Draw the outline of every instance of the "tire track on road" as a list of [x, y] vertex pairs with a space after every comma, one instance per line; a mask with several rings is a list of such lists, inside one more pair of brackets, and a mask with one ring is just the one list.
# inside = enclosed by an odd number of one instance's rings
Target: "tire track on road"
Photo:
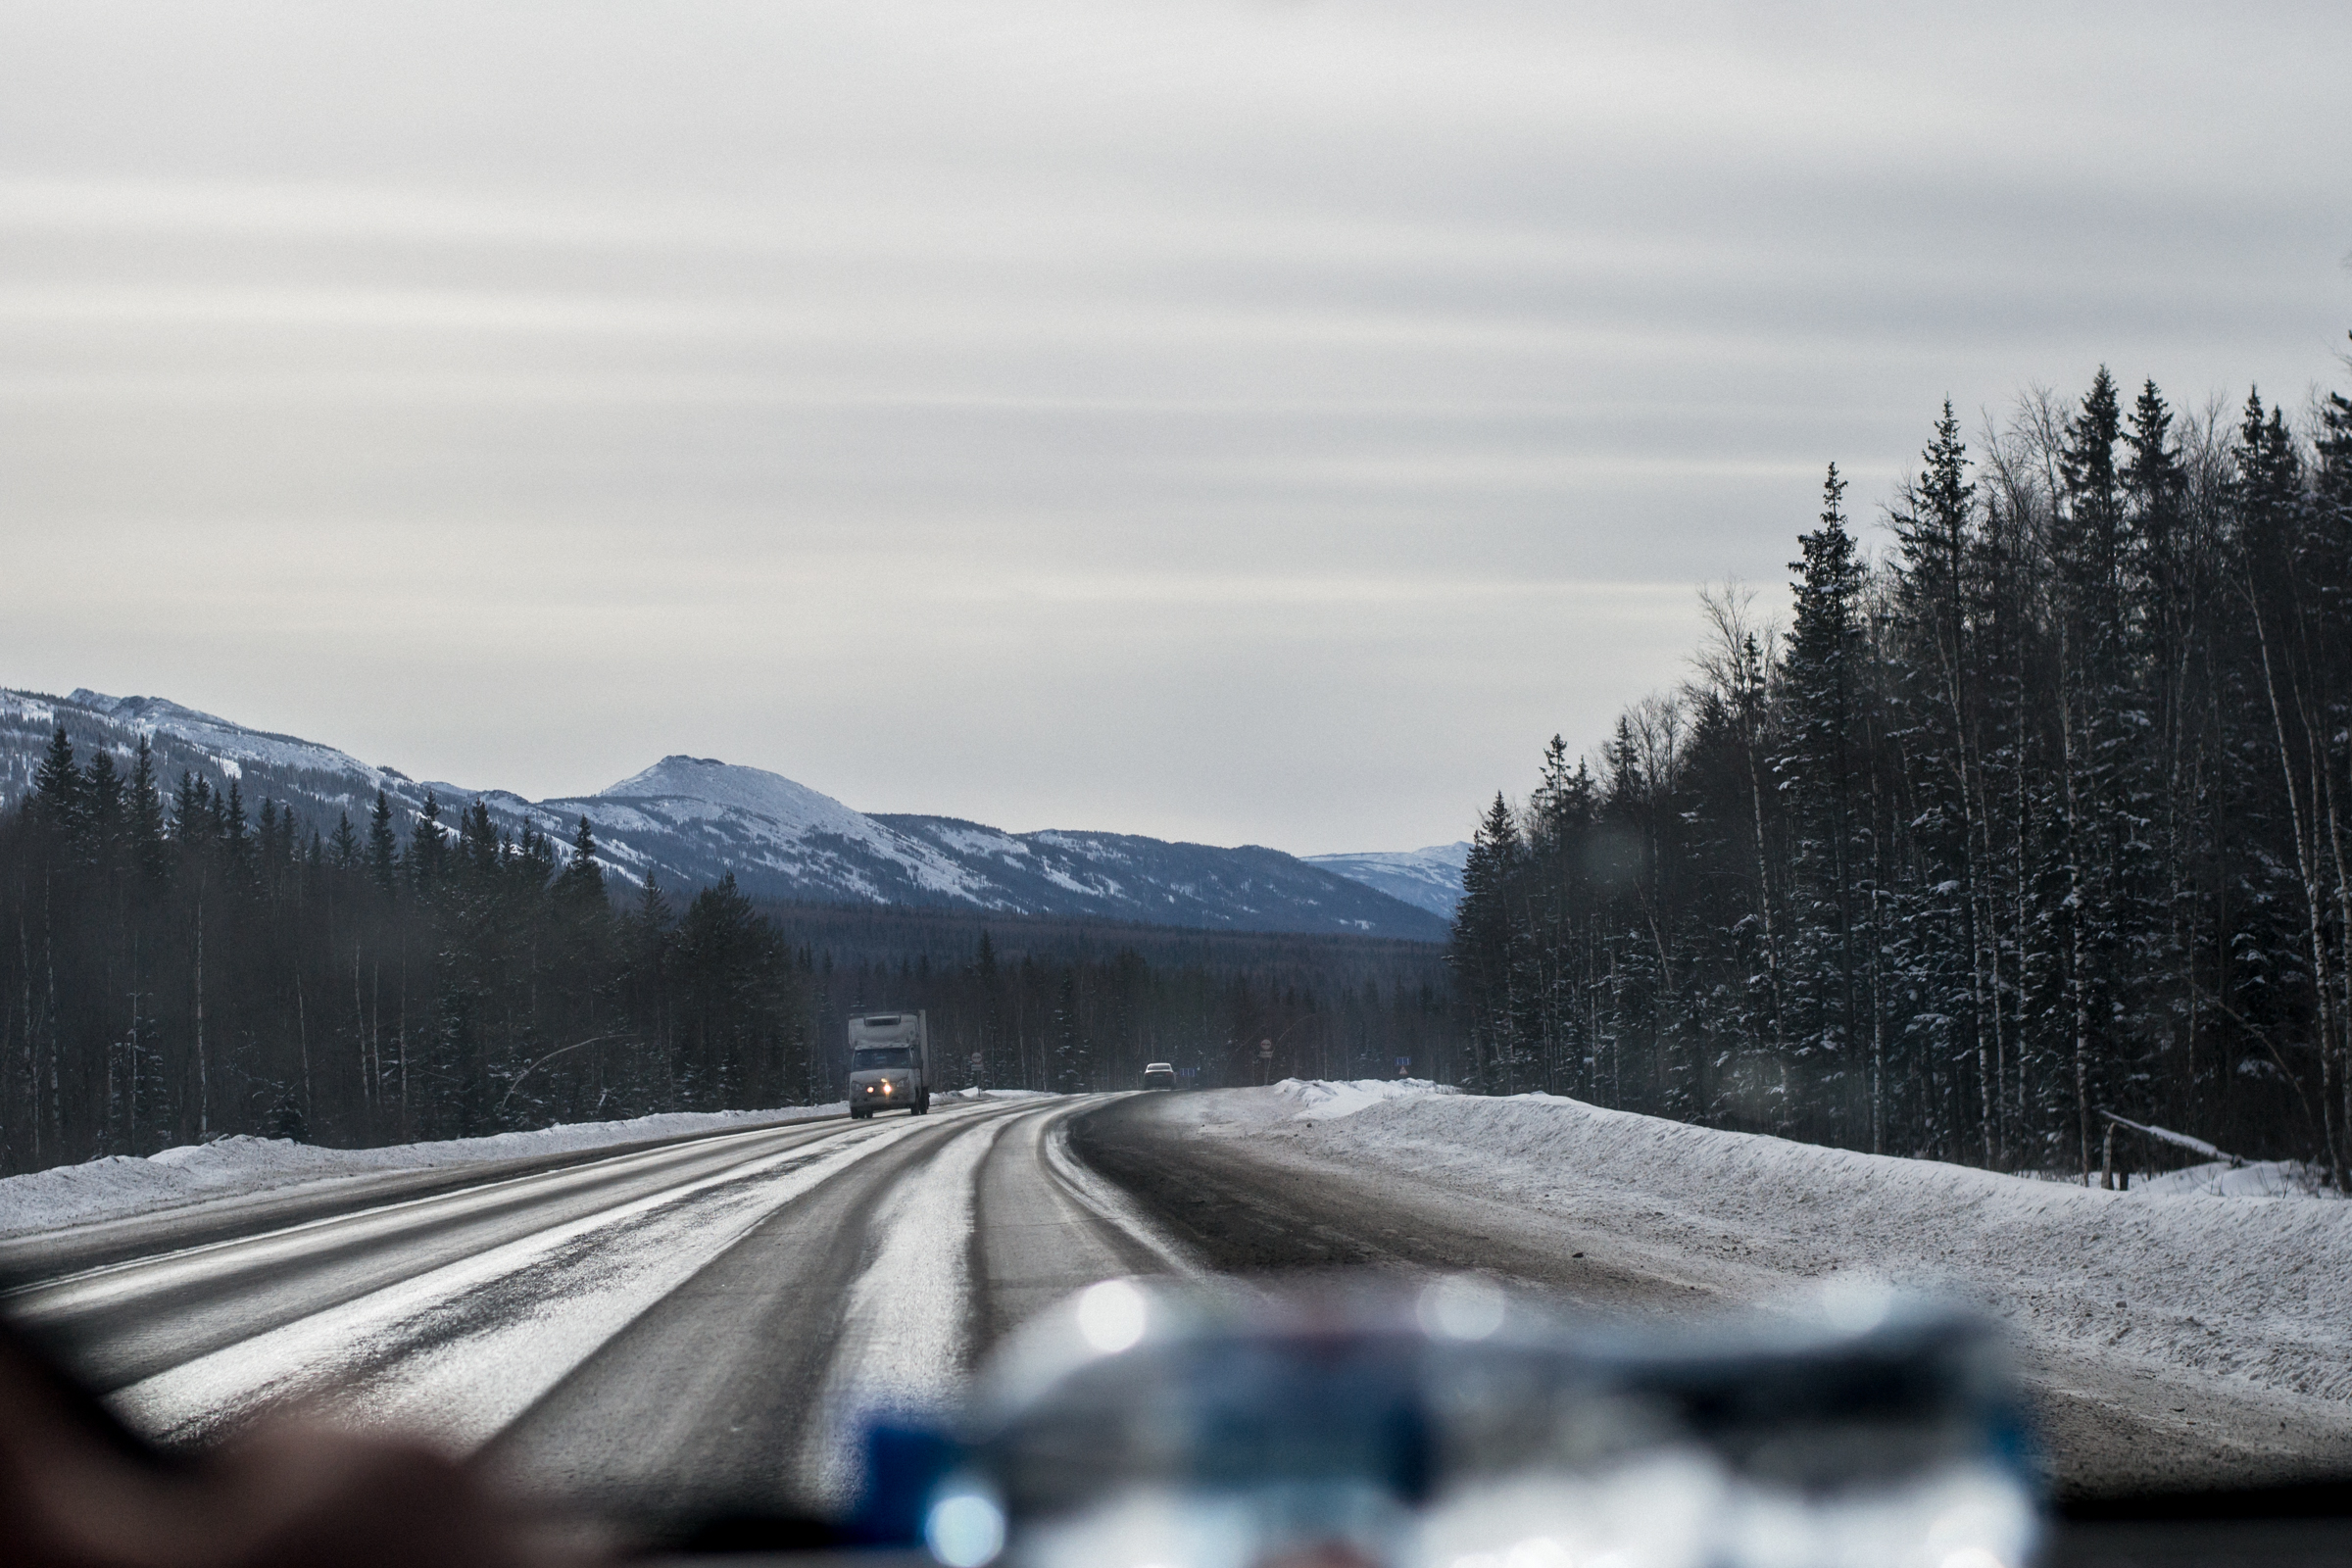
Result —
[[1031, 1309], [1105, 1276], [1163, 1269], [1181, 1261], [1161, 1238], [1126, 1227], [1095, 1178], [1057, 1152], [1064, 1121], [1097, 1101], [1015, 1103], [979, 1121], [930, 1129], [773, 1215], [630, 1325], [499, 1438], [488, 1456], [503, 1473], [545, 1494], [626, 1514], [674, 1518], [738, 1509], [827, 1513], [849, 1502], [862, 1428], [871, 1416], [928, 1417], [958, 1404], [975, 1363]]
[[541, 1229], [222, 1347], [118, 1390], [110, 1400], [132, 1426], [177, 1446], [231, 1430], [266, 1407], [298, 1399], [340, 1421], [423, 1432], [464, 1451], [487, 1440], [621, 1328], [780, 1206], [906, 1136], [910, 1129], [895, 1128], [827, 1140], [816, 1152], [788, 1149]]
[[197, 1356], [413, 1278], [434, 1267], [689, 1181], [847, 1135], [846, 1122], [820, 1126], [760, 1129], [569, 1167], [558, 1172], [488, 1181], [477, 1187], [296, 1223], [261, 1234], [169, 1250], [43, 1281], [0, 1296], [13, 1322], [55, 1345], [100, 1391], [111, 1392]]
[[202, 1444], [272, 1409], [300, 1402], [336, 1423], [420, 1432], [566, 1501], [630, 1513], [755, 1508], [837, 1509], [850, 1499], [862, 1425], [875, 1414], [928, 1418], [956, 1403], [987, 1348], [1054, 1298], [1106, 1276], [1197, 1266], [1119, 1192], [1069, 1154], [1067, 1124], [1099, 1099], [945, 1103], [930, 1117], [764, 1129], [414, 1199], [96, 1268], [17, 1291], [14, 1313], [72, 1340], [130, 1424], [172, 1445]]

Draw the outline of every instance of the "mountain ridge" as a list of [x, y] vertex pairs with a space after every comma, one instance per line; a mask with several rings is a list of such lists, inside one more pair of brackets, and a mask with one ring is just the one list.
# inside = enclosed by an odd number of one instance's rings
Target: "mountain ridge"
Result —
[[1306, 861], [1370, 886], [1450, 922], [1463, 894], [1463, 878], [1471, 846], [1466, 840], [1402, 852], [1366, 852], [1301, 857]]
[[154, 747], [161, 785], [191, 771], [223, 788], [235, 782], [250, 804], [274, 798], [324, 833], [345, 813], [361, 828], [380, 788], [392, 802], [402, 837], [410, 835], [429, 791], [451, 809], [480, 801], [501, 830], [518, 834], [526, 825], [566, 846], [581, 815], [588, 818], [606, 867], [627, 882], [685, 890], [732, 873], [747, 896], [775, 902], [928, 905], [1020, 913], [1092, 916], [1193, 928], [1356, 934], [1437, 942], [1446, 925], [1426, 907], [1338, 870], [1259, 846], [1214, 847], [1109, 832], [1053, 829], [1018, 834], [950, 816], [863, 812], [779, 773], [677, 752], [597, 793], [531, 801], [514, 793], [420, 780], [304, 738], [259, 730], [157, 697], [114, 697], [82, 688], [63, 698], [0, 687], [0, 806], [23, 799], [55, 727], [62, 723], [82, 759], [101, 746], [126, 760], [144, 734]]

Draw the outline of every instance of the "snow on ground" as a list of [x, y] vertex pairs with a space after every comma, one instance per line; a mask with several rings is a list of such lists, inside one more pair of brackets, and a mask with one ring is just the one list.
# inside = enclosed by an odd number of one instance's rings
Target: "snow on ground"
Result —
[[817, 1418], [808, 1425], [799, 1469], [822, 1503], [837, 1511], [855, 1502], [858, 1476], [858, 1433], [879, 1413], [916, 1421], [954, 1407], [972, 1352], [972, 1230], [977, 1221], [978, 1173], [1003, 1127], [983, 1124], [946, 1143], [925, 1167], [921, 1180], [895, 1183], [872, 1226], [881, 1243], [848, 1292]]
[[326, 1149], [288, 1141], [238, 1136], [162, 1151], [150, 1156], [114, 1156], [0, 1180], [0, 1238], [25, 1235], [358, 1175], [556, 1154], [610, 1146], [840, 1115], [847, 1105], [828, 1105], [702, 1113], [666, 1113], [616, 1121], [558, 1125], [544, 1130], [359, 1150]]
[[1294, 1119], [1322, 1121], [1347, 1117], [1377, 1104], [1404, 1097], [1459, 1094], [1458, 1089], [1419, 1079], [1334, 1081], [1287, 1079], [1273, 1086], [1277, 1093], [1298, 1101], [1303, 1107], [1296, 1113]]
[[[2259, 1161], [2235, 1166], [2217, 1160], [2158, 1174], [2132, 1174], [2127, 1189], [2134, 1195], [2165, 1197], [2202, 1196], [2221, 1198], [2276, 1199], [2336, 1199], [2342, 1197], [2324, 1185], [2324, 1172], [2301, 1161]], [[2080, 1178], [2071, 1176], [2059, 1179], [2078, 1185]]]
[[1615, 1255], [1694, 1284], [1721, 1301], [1783, 1302], [1798, 1281], [1885, 1284], [1969, 1298], [2005, 1317], [2030, 1349], [2076, 1351], [2159, 1374], [2230, 1377], [2283, 1396], [2342, 1401], [2352, 1389], [2352, 1202], [2267, 1200], [2264, 1182], [2292, 1186], [2276, 1171], [2181, 1172], [2110, 1193], [1924, 1160], [1877, 1156], [1687, 1125], [1539, 1094], [1501, 1099], [1407, 1090], [1386, 1083], [1290, 1083], [1235, 1116], [1224, 1135], [1253, 1138], [1274, 1157], [1298, 1157], [1384, 1181], [1409, 1170], [1437, 1189], [1526, 1207], [1608, 1243]]
[[303, 1399], [346, 1422], [425, 1434], [459, 1451], [469, 1451], [501, 1431], [615, 1335], [785, 1204], [920, 1128], [909, 1119], [858, 1140], [829, 1142], [812, 1161], [805, 1149], [785, 1149], [514, 1238], [227, 1344], [116, 1391], [108, 1401], [140, 1430], [172, 1443], [192, 1442], [227, 1431], [269, 1404]]

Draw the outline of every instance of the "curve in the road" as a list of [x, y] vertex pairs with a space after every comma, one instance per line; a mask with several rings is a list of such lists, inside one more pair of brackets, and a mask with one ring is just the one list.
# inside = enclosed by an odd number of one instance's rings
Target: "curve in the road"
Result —
[[644, 1516], [743, 1504], [826, 1511], [847, 1501], [855, 1426], [879, 1411], [930, 1415], [951, 1402], [979, 1355], [1039, 1305], [1102, 1277], [1187, 1268], [1191, 1264], [1114, 1192], [1068, 1158], [1066, 1122], [1090, 1102], [1051, 1102], [916, 1131], [767, 1219], [629, 1324], [502, 1434], [491, 1457], [510, 1473], [564, 1496]]
[[350, 1423], [425, 1430], [535, 1488], [612, 1511], [678, 1515], [714, 1507], [823, 1508], [847, 1500], [857, 1425], [877, 1412], [926, 1412], [950, 1402], [988, 1345], [1049, 1299], [1104, 1276], [1188, 1267], [1187, 1259], [1120, 1193], [1068, 1156], [1065, 1124], [1095, 1101], [1025, 1099], [946, 1106], [923, 1118], [785, 1125], [635, 1152], [118, 1262], [10, 1292], [6, 1311], [70, 1353], [134, 1426], [171, 1445], [203, 1441], [294, 1400]]

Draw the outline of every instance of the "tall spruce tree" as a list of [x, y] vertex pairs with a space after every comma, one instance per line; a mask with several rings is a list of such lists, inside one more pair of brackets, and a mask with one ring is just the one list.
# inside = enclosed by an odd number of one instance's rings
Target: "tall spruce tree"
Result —
[[[1860, 1052], [1871, 1037], [1863, 934], [1858, 930], [1870, 858], [1859, 746], [1864, 696], [1863, 568], [1841, 506], [1846, 486], [1832, 464], [1825, 478], [1819, 527], [1800, 536], [1801, 560], [1792, 564], [1795, 608], [1782, 684], [1788, 710], [1785, 747], [1775, 769], [1789, 805], [1791, 896], [1798, 906], [1801, 939], [1791, 944], [1788, 992], [1793, 1021], [1793, 1055], [1835, 1121], [1852, 1113]], [[1866, 1085], [1875, 1120], [1880, 1084]]]
[[399, 845], [394, 826], [393, 809], [387, 793], [379, 787], [370, 813], [366, 854], [368, 876], [380, 893], [388, 897], [395, 891], [400, 868]]
[[604, 871], [598, 858], [596, 841], [589, 819], [583, 813], [578, 818], [567, 860], [558, 879], [559, 896], [568, 904], [602, 908], [607, 899]]

